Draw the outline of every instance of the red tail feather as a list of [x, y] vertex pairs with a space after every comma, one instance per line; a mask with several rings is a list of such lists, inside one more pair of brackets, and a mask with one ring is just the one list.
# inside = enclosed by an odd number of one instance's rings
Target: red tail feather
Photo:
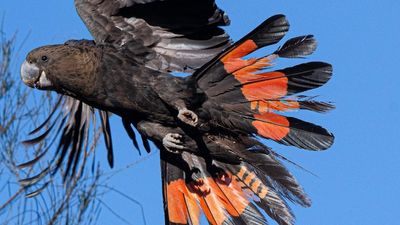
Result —
[[256, 114], [253, 116], [257, 119], [252, 123], [257, 130], [258, 134], [264, 137], [278, 141], [282, 140], [284, 138], [288, 135], [290, 130], [290, 126], [289, 122], [286, 117], [282, 116], [272, 113], [265, 113], [261, 114]]

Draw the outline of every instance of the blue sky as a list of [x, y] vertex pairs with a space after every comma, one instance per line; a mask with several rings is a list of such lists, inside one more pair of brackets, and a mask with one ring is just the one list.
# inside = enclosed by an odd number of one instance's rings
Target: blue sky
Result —
[[[398, 213], [400, 196], [400, 148], [397, 142], [400, 138], [400, 109], [399, 96], [400, 76], [398, 72], [400, 43], [399, 15], [400, 1], [391, 0], [381, 1], [320, 1], [316, 0], [294, 1], [243, 0], [239, 1], [220, 1], [219, 5], [231, 16], [232, 24], [227, 30], [236, 41], [269, 16], [279, 13], [286, 14], [292, 25], [288, 37], [311, 33], [315, 35], [319, 43], [319, 49], [307, 60], [324, 60], [334, 65], [334, 78], [325, 86], [308, 94], [320, 95], [322, 99], [336, 102], [337, 109], [329, 114], [298, 113], [302, 118], [324, 126], [332, 131], [336, 137], [336, 142], [332, 148], [324, 152], [309, 152], [272, 144], [275, 150], [317, 174], [318, 178], [290, 166], [313, 200], [313, 207], [305, 209], [293, 206], [299, 224], [310, 225], [389, 225], [398, 224]], [[5, 13], [4, 29], [10, 35], [18, 31], [20, 42], [30, 31], [30, 36], [22, 47], [21, 54], [16, 59], [15, 72], [27, 52], [33, 48], [43, 45], [63, 42], [69, 39], [91, 38], [75, 11], [72, 1], [38, 0], [15, 0], [0, 2], [0, 13]], [[158, 154], [154, 154], [142, 162], [120, 173], [111, 180], [110, 185], [142, 203], [144, 207], [147, 224], [163, 224], [163, 219]], [[118, 119], [114, 118], [113, 126], [116, 154], [116, 168], [122, 168], [127, 164], [140, 159], [123, 131]], [[118, 211], [133, 224], [142, 224], [139, 207], [113, 194], [108, 194], [105, 199], [114, 210]], [[117, 220], [104, 209], [99, 224], [116, 224]], [[103, 170], [111, 172], [106, 163], [102, 161]], [[105, 158], [103, 149], [99, 149], [99, 158]], [[298, 62], [285, 60], [282, 65]], [[261, 51], [265, 54], [273, 48]]]

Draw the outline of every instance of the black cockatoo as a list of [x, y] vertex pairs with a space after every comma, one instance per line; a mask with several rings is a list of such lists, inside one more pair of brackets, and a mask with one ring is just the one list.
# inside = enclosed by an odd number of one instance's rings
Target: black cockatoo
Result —
[[[334, 108], [331, 104], [297, 94], [322, 86], [331, 78], [332, 65], [322, 62], [310, 62], [279, 70], [267, 70], [278, 57], [291, 58], [308, 56], [316, 49], [316, 42], [311, 34], [290, 39], [270, 55], [258, 58], [243, 58], [262, 47], [278, 43], [288, 31], [289, 25], [284, 15], [276, 15], [268, 19], [236, 43], [232, 44], [228, 36], [220, 27], [229, 23], [228, 17], [218, 8], [213, 0], [190, 1], [182, 0], [109, 0], [75, 0], [76, 8], [95, 40], [71, 40], [64, 44], [40, 47], [30, 52], [21, 68], [21, 76], [24, 83], [38, 89], [55, 91], [68, 97], [57, 104], [56, 109], [62, 101], [67, 112], [52, 119], [54, 112], [34, 133], [49, 125], [49, 129], [38, 137], [26, 142], [34, 144], [44, 139], [58, 122], [61, 136], [54, 165], [34, 178], [23, 180], [27, 184], [35, 182], [46, 173], [57, 170], [66, 158], [66, 176], [73, 176], [87, 136], [89, 119], [93, 108], [99, 110], [107, 145], [109, 163], [113, 164], [112, 146], [108, 118], [109, 112], [120, 116], [128, 134], [137, 146], [136, 138], [132, 126], [136, 127], [148, 148], [148, 139], [160, 149], [166, 224], [199, 224], [202, 211], [210, 224], [268, 224], [260, 208], [280, 225], [294, 224], [294, 217], [285, 199], [307, 207], [312, 203], [296, 180], [281, 163], [277, 154], [258, 140], [257, 136], [272, 140], [282, 144], [310, 150], [325, 150], [333, 144], [334, 136], [322, 127], [291, 117], [283, 116], [283, 112], [301, 109], [324, 112]], [[191, 72], [192, 76], [178, 77], [171, 75], [170, 71], [182, 71]], [[40, 157], [22, 166], [32, 165]]]

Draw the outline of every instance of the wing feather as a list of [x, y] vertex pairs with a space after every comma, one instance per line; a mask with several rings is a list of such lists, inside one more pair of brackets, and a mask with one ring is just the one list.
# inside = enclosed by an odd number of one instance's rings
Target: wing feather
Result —
[[[198, 68], [207, 62], [221, 51], [230, 45], [229, 37], [219, 26], [229, 25], [229, 20], [225, 13], [217, 7], [214, 0], [198, 0], [194, 1], [178, 0], [110, 0], [106, 1], [92, 0], [75, 0], [75, 5], [79, 14], [93, 36], [97, 44], [113, 44], [119, 47], [125, 48], [129, 48], [129, 45], [137, 45], [138, 43], [148, 48], [149, 58], [148, 66], [158, 70], [173, 71], [190, 71], [195, 68]], [[130, 53], [134, 55], [135, 51]]]

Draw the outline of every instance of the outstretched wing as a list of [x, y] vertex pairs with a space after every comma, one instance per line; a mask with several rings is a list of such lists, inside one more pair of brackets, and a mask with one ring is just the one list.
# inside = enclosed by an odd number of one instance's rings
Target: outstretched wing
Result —
[[170, 71], [190, 71], [203, 65], [222, 50], [230, 45], [229, 37], [219, 26], [228, 25], [229, 20], [225, 13], [217, 7], [214, 0], [113, 0], [102, 1], [98, 0], [75, 0], [75, 4], [79, 14], [93, 36], [97, 44], [111, 44], [129, 49], [132, 44], [136, 49], [138, 44], [147, 48], [149, 54], [147, 56], [148, 60], [147, 65], [157, 70]]
[[[45, 121], [30, 133], [33, 138], [22, 143], [25, 145], [35, 145], [41, 143], [47, 138], [48, 142], [44, 144], [41, 152], [37, 154], [35, 158], [29, 161], [19, 165], [19, 168], [31, 168], [39, 161], [46, 158], [46, 154], [51, 147], [56, 143], [57, 147], [54, 157], [49, 166], [35, 176], [20, 181], [25, 186], [31, 186], [36, 184], [44, 178], [55, 174], [64, 164], [63, 173], [64, 180], [69, 180], [80, 176], [78, 172], [79, 168], [84, 165], [96, 144], [102, 130], [108, 153], [108, 160], [111, 167], [113, 166], [113, 155], [110, 130], [109, 125], [109, 114], [103, 111], [97, 110], [90, 106], [69, 96], [60, 95], [52, 110], [49, 114]], [[97, 126], [95, 111], [97, 111], [101, 120], [101, 124]]]

